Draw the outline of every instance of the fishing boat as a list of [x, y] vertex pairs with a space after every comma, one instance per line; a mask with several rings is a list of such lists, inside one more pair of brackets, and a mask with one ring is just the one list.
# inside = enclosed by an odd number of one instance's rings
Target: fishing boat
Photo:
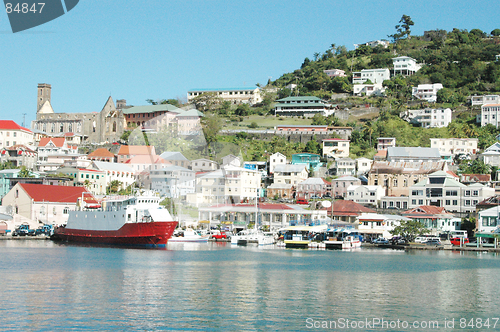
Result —
[[95, 201], [89, 203], [89, 199], [83, 196], [79, 203], [79, 211], [70, 211], [67, 224], [55, 229], [52, 239], [62, 241], [110, 245], [156, 247], [164, 247], [172, 235], [177, 225], [177, 221], [174, 221], [169, 212], [159, 204], [160, 198], [150, 191], [146, 191], [136, 196], [120, 199], [107, 200], [97, 205]]
[[169, 240], [170, 243], [175, 242], [208, 242], [209, 236], [210, 235], [201, 235], [196, 231], [190, 228], [189, 228], [185, 230], [183, 230], [175, 231], [173, 235]]

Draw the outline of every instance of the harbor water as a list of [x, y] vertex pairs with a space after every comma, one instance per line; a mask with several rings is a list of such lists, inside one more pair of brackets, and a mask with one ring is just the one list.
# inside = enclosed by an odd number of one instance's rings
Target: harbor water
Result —
[[163, 250], [77, 246], [26, 240], [26, 241], [0, 241], [1, 315], [1, 330], [12, 331], [160, 331], [165, 330], [188, 331], [298, 331], [321, 330], [405, 331], [414, 330], [500, 330], [500, 309], [498, 276], [500, 272], [500, 257], [496, 253], [439, 251], [406, 251], [386, 249], [361, 249], [353, 251], [298, 250], [277, 248], [235, 247], [227, 243], [189, 244], [170, 244]]

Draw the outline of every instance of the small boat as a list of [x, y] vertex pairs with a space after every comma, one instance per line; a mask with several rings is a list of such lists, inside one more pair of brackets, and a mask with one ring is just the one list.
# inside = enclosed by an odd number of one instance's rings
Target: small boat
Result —
[[320, 225], [316, 226], [290, 226], [284, 229], [284, 243], [286, 248], [308, 248], [315, 239], [322, 234], [327, 230], [327, 225]]
[[173, 235], [169, 240], [170, 243], [177, 242], [208, 242], [209, 236], [207, 235], [203, 236], [201, 235], [196, 231], [190, 228], [187, 228], [189, 229], [175, 231]]
[[352, 249], [361, 247], [362, 240], [362, 236], [358, 232], [354, 230], [344, 229], [329, 229], [326, 233], [327, 240], [323, 241], [326, 249]]
[[260, 230], [254, 229], [249, 229], [238, 232], [240, 233], [231, 237], [231, 245], [240, 245], [244, 246], [250, 244], [256, 244], [260, 246], [267, 245], [271, 245], [275, 243], [274, 233], [268, 232], [264, 232]]
[[56, 228], [51, 238], [56, 241], [78, 242], [83, 243], [126, 246], [164, 247], [176, 228], [178, 222], [173, 220], [168, 210], [159, 205], [160, 198], [148, 191], [137, 196], [103, 201], [102, 204], [98, 204], [93, 197], [82, 197], [77, 211], [70, 211], [67, 224], [61, 227]]

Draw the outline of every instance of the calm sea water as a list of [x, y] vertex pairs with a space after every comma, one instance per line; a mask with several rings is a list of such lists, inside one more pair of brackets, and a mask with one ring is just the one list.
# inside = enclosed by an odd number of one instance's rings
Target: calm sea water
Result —
[[270, 249], [232, 247], [226, 243], [192, 244], [170, 244], [166, 250], [152, 250], [86, 247], [55, 244], [49, 241], [0, 241], [0, 330], [19, 331], [49, 331], [60, 330], [91, 331], [150, 331], [171, 330], [194, 331], [284, 331], [339, 330], [407, 331], [426, 326], [420, 330], [430, 330], [434, 321], [440, 324], [435, 330], [483, 330], [488, 318], [489, 330], [500, 329], [494, 318], [500, 317], [500, 285], [498, 278], [500, 271], [500, 256], [489, 253], [465, 253], [429, 251], [408, 252], [391, 250], [325, 251]]

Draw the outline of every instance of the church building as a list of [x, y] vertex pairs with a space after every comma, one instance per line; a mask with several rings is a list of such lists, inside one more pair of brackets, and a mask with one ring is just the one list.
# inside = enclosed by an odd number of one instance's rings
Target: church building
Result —
[[126, 122], [121, 107], [122, 100], [118, 101], [119, 108], [115, 107], [113, 100], [110, 96], [100, 112], [78, 113], [55, 113], [51, 105], [51, 85], [43, 83], [38, 85], [37, 106], [37, 111], [36, 120], [32, 122], [32, 129], [45, 132], [49, 136], [56, 137], [71, 133], [76, 136], [81, 136], [81, 143], [89, 143], [112, 142], [118, 141], [124, 131]]

